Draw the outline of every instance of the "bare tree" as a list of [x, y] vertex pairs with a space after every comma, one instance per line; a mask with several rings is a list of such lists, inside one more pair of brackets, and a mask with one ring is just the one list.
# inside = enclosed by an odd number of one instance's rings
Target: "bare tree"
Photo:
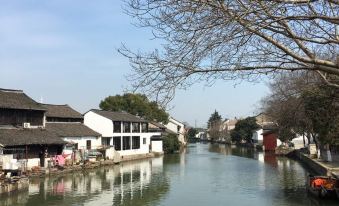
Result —
[[285, 72], [277, 77], [270, 85], [271, 93], [267, 97], [263, 98], [262, 102], [263, 111], [277, 124], [278, 128], [279, 138], [283, 141], [290, 140], [294, 138], [296, 134], [306, 135], [310, 142], [310, 137], [315, 137], [315, 133], [313, 130], [313, 126], [312, 121], [308, 118], [306, 114], [304, 102], [301, 97], [304, 92], [308, 90], [312, 90], [319, 82], [319, 78], [316, 77], [314, 73], [301, 72], [287, 73]]
[[228, 0], [126, 0], [126, 12], [140, 21], [140, 26], [153, 28], [154, 37], [162, 40], [163, 44], [162, 50], [157, 50], [150, 52], [138, 52], [129, 50], [125, 45], [118, 51], [129, 58], [133, 71], [129, 78], [133, 83], [133, 88], [157, 97], [165, 103], [174, 96], [176, 88], [185, 89], [197, 82], [202, 81], [212, 84], [217, 80], [260, 80], [261, 74], [270, 74], [284, 70], [292, 71], [297, 70], [316, 71], [330, 86], [339, 87], [338, 82], [333, 82], [328, 75], [339, 75], [338, 57], [339, 45], [339, 0], [333, 0]]

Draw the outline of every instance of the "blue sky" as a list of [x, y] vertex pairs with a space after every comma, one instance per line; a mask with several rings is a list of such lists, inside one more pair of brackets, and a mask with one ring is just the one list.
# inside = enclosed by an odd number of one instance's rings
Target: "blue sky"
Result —
[[[106, 0], [97, 1], [83, 0], [50, 0], [46, 1], [28, 0], [0, 0], [0, 88], [22, 89], [29, 95], [39, 102], [42, 97], [44, 103], [61, 104], [68, 104], [81, 112], [98, 107], [100, 100], [109, 95], [121, 94], [130, 84], [125, 78], [130, 72], [129, 62], [116, 51], [124, 42], [129, 48], [148, 51], [154, 48], [160, 48], [159, 42], [152, 40], [152, 34], [150, 29], [138, 28], [131, 24], [137, 22], [125, 14], [122, 8], [123, 2], [119, 0], [110, 1]], [[170, 114], [179, 120], [188, 122], [193, 125], [204, 126], [211, 113], [216, 109], [224, 118], [242, 117], [255, 114], [260, 98], [268, 93], [268, 89], [265, 83], [256, 84], [244, 82], [234, 88], [235, 82], [220, 82], [210, 87], [205, 87], [202, 83], [184, 91], [177, 91], [177, 95], [171, 104]]]

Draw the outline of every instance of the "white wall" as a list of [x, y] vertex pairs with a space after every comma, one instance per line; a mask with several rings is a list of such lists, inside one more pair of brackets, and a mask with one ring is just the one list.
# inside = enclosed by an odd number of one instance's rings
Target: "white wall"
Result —
[[97, 114], [95, 112], [89, 111], [84, 116], [84, 124], [93, 130], [101, 134], [103, 138], [104, 137], [112, 137], [113, 135], [113, 124], [111, 120], [107, 118]]
[[[304, 144], [303, 137], [302, 135], [296, 135], [298, 136], [290, 141], [294, 144], [294, 148], [296, 149], [299, 149], [304, 148]], [[306, 147], [309, 143], [308, 140], [305, 136], [305, 141]]]
[[163, 141], [161, 140], [157, 140], [155, 141], [151, 141], [151, 144], [152, 152], [159, 152], [159, 153], [163, 152]]
[[[167, 129], [171, 130], [173, 132], [178, 134], [178, 139], [182, 144], [186, 144], [186, 142], [184, 136], [185, 131], [184, 124], [170, 117], [169, 119], [169, 123], [166, 125], [165, 125]], [[177, 127], [180, 126], [180, 130], [178, 131]]]
[[254, 131], [252, 135], [252, 138], [255, 143], [263, 143], [263, 137], [262, 132], [263, 134], [263, 129], [259, 129], [255, 131]]
[[[149, 151], [151, 141], [150, 139], [153, 134], [154, 133], [123, 133], [120, 135], [117, 134], [119, 133], [114, 133], [114, 136], [122, 136], [120, 137], [127, 136], [131, 136], [129, 137], [136, 136], [140, 136], [140, 149], [136, 149], [124, 150], [116, 151], [122, 156], [134, 155], [141, 154], [145, 154], [150, 153], [150, 149]], [[146, 138], [146, 144], [143, 144], [143, 138]], [[132, 149], [132, 141], [130, 144], [130, 145]], [[121, 144], [122, 146], [123, 142], [121, 139]]]
[[77, 143], [78, 145], [78, 149], [86, 149], [87, 146], [86, 145], [87, 140], [90, 140], [91, 142], [91, 149], [96, 149], [101, 148], [102, 144], [101, 139], [101, 137], [64, 137], [63, 140], [72, 143]]

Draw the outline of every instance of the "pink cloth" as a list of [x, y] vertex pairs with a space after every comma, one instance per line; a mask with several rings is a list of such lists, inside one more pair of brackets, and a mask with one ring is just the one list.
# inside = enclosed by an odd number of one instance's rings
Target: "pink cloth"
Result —
[[54, 161], [55, 165], [64, 166], [65, 164], [65, 159], [63, 155], [56, 155], [54, 159]]

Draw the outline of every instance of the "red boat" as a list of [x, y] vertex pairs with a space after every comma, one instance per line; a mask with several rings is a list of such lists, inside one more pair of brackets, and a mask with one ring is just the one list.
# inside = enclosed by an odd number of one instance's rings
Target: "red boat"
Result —
[[328, 176], [312, 176], [310, 175], [307, 182], [307, 188], [309, 193], [319, 198], [326, 198], [324, 199], [331, 198], [339, 198], [337, 195], [337, 191], [339, 194], [339, 180], [338, 180], [335, 178]]

